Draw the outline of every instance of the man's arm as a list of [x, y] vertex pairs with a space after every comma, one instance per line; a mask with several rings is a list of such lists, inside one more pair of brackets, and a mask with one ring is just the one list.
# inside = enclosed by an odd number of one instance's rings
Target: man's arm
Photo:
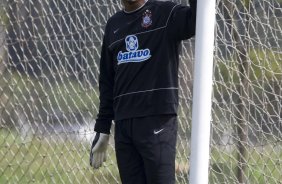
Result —
[[197, 4], [197, 0], [190, 0], [190, 6], [185, 6], [179, 5], [175, 6], [172, 12], [169, 23], [168, 28], [171, 36], [177, 40], [183, 40], [188, 39], [194, 36], [195, 35], [196, 27], [196, 14]]
[[96, 132], [94, 140], [93, 140], [90, 152], [90, 165], [96, 169], [102, 166], [102, 163], [106, 161], [106, 152], [109, 141], [109, 136], [111, 127], [111, 123], [114, 117], [113, 104], [113, 95], [114, 77], [114, 73], [112, 57], [110, 52], [108, 49], [107, 32], [107, 28], [106, 28], [102, 47], [100, 63], [99, 89], [100, 93], [100, 98], [99, 113], [98, 113], [94, 130]]
[[110, 52], [108, 48], [107, 35], [106, 31], [105, 30], [105, 35], [103, 41], [100, 63], [100, 72], [99, 81], [100, 101], [99, 112], [97, 116], [96, 122], [94, 130], [97, 132], [101, 133], [110, 134], [111, 123], [114, 118], [113, 103], [113, 98], [114, 76], [114, 71], [111, 53]]

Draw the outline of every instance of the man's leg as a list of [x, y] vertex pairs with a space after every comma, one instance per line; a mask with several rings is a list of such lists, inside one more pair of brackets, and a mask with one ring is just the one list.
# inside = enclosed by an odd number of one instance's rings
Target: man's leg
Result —
[[134, 118], [132, 131], [133, 139], [135, 145], [141, 155], [144, 162], [146, 178], [148, 184], [175, 184], [175, 159], [176, 149], [177, 127], [177, 116], [173, 115], [161, 115], [159, 116], [153, 116], [141, 118]]
[[131, 137], [132, 139], [132, 134], [131, 129], [132, 125], [132, 121], [133, 120], [129, 119], [128, 120], [124, 120], [116, 122], [115, 129], [115, 145], [117, 162], [122, 184], [147, 184], [144, 170], [145, 172], [143, 161], [140, 154], [139, 154], [137, 150], [134, 146]]

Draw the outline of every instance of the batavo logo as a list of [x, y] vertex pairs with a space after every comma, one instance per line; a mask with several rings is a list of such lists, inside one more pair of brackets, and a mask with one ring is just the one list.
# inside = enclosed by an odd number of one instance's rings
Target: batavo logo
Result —
[[148, 49], [139, 49], [138, 51], [139, 46], [138, 39], [135, 35], [129, 35], [125, 38], [126, 50], [129, 52], [124, 52], [120, 51], [118, 54], [117, 58], [118, 64], [128, 63], [133, 62], [142, 62], [148, 60], [151, 56], [150, 50]]

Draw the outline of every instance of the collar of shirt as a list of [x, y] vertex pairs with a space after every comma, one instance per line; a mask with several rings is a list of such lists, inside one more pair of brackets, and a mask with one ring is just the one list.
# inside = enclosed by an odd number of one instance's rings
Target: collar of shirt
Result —
[[147, 0], [146, 0], [144, 4], [138, 8], [132, 11], [127, 11], [123, 9], [124, 13], [130, 14], [135, 12], [139, 10], [145, 6], [145, 4], [149, 1]]

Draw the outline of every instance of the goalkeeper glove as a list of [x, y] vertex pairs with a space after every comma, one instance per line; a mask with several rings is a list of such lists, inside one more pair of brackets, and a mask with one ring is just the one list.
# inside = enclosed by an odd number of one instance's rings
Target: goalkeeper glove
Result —
[[90, 165], [95, 169], [99, 169], [97, 168], [101, 167], [103, 162], [106, 161], [106, 152], [109, 141], [109, 135], [107, 134], [99, 133], [97, 132], [93, 141], [92, 144], [90, 152]]

